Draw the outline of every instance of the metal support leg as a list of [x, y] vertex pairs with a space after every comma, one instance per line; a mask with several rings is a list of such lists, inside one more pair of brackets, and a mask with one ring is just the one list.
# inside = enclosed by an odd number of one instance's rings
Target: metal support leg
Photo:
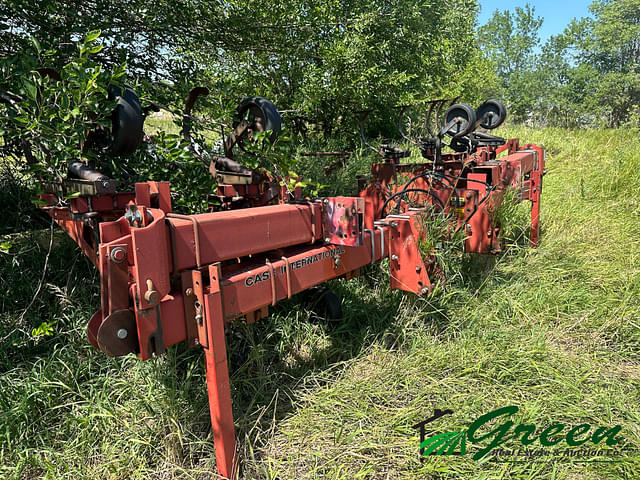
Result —
[[221, 273], [219, 264], [214, 264], [209, 267], [210, 281], [210, 291], [204, 295], [205, 311], [205, 320], [207, 324], [208, 346], [205, 350], [206, 376], [213, 436], [218, 474], [225, 478], [235, 480], [237, 476], [237, 461], [234, 426], [224, 330], [224, 319], [220, 286]]
[[540, 202], [542, 185], [542, 175], [540, 171], [531, 172], [531, 186], [532, 190], [530, 199], [532, 203], [531, 214], [530, 247], [538, 247], [539, 239]]

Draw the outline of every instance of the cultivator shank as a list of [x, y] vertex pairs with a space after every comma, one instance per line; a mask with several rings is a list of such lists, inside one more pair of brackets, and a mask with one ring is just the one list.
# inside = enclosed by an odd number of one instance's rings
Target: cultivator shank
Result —
[[[371, 165], [371, 178], [357, 196], [304, 199], [299, 192], [286, 192], [275, 179], [261, 177], [254, 172], [225, 170], [229, 156], [212, 161], [211, 172], [219, 178], [220, 211], [191, 215], [173, 214], [168, 182], [137, 183], [134, 192], [119, 192], [96, 185], [62, 207], [60, 193], [53, 192], [43, 195], [49, 215], [76, 241], [101, 272], [101, 308], [88, 323], [89, 342], [110, 356], [137, 353], [143, 361], [164, 352], [167, 347], [184, 341], [204, 349], [212, 426], [219, 475], [231, 478], [238, 473], [225, 338], [225, 323], [242, 316], [250, 323], [267, 316], [270, 306], [331, 279], [357, 277], [361, 268], [388, 258], [391, 287], [422, 295], [429, 293], [438, 270], [433, 252], [421, 248], [429, 234], [428, 222], [435, 214], [446, 218], [451, 230], [465, 232], [464, 249], [469, 252], [498, 253], [500, 226], [493, 219], [507, 189], [515, 189], [518, 199], [532, 202], [530, 243], [537, 246], [544, 151], [536, 145], [519, 146], [517, 138], [500, 145], [481, 145], [472, 150], [442, 154], [437, 139], [421, 141], [424, 163], [399, 163], [404, 151], [388, 145], [380, 149], [385, 161]], [[253, 117], [259, 117], [262, 102], [254, 99], [249, 102]], [[238, 123], [240, 136], [256, 123], [246, 119]], [[449, 132], [457, 123], [445, 113], [442, 128]], [[442, 117], [443, 102], [431, 104], [429, 110]], [[86, 182], [109, 182], [85, 171]], [[270, 122], [274, 122], [273, 112], [266, 112]]]

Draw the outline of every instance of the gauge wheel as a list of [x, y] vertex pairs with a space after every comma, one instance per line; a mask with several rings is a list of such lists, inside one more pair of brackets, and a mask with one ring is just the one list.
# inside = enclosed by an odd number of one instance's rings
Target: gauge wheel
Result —
[[307, 290], [303, 296], [303, 302], [316, 318], [320, 318], [330, 322], [336, 322], [342, 320], [343, 314], [340, 298], [331, 290], [324, 286], [318, 286]]
[[476, 114], [474, 109], [470, 105], [462, 103], [451, 105], [444, 114], [443, 127], [450, 123], [453, 120], [457, 119], [457, 123], [452, 126], [446, 133], [452, 137], [459, 137], [464, 136], [470, 133], [474, 130], [476, 121]]
[[506, 120], [507, 112], [505, 105], [500, 101], [496, 99], [489, 99], [481, 104], [476, 110], [477, 119], [481, 121], [480, 126], [485, 129], [494, 129], [501, 125]]
[[239, 147], [244, 151], [245, 141], [252, 138], [253, 132], [264, 131], [271, 131], [272, 133], [269, 139], [272, 144], [275, 141], [282, 126], [281, 116], [275, 104], [263, 97], [248, 97], [241, 101], [236, 110], [236, 114], [233, 124], [234, 130], [243, 119], [249, 121], [249, 128], [237, 141]]
[[121, 87], [114, 85], [110, 85], [108, 89], [109, 99], [118, 101], [112, 113], [112, 136], [108, 152], [113, 155], [127, 155], [133, 153], [141, 143], [143, 136], [143, 130], [144, 116], [140, 101], [133, 89], [127, 86]]

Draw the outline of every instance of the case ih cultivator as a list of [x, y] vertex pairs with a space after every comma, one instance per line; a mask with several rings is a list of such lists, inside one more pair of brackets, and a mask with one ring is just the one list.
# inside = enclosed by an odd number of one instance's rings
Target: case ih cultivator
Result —
[[[225, 156], [211, 158], [210, 171], [218, 180], [217, 211], [193, 215], [173, 214], [168, 182], [137, 183], [134, 192], [118, 192], [114, 181], [80, 162], [71, 162], [67, 179], [43, 196], [48, 214], [74, 239], [99, 270], [101, 277], [101, 308], [88, 322], [88, 341], [108, 355], [119, 356], [134, 353], [144, 360], [164, 352], [167, 347], [185, 341], [204, 350], [211, 420], [219, 475], [231, 478], [237, 476], [237, 458], [225, 339], [225, 323], [242, 316], [251, 323], [268, 315], [269, 306], [331, 279], [357, 277], [360, 268], [388, 257], [391, 287], [420, 295], [427, 294], [438, 271], [432, 250], [424, 249], [430, 218], [446, 218], [449, 233], [463, 230], [465, 251], [490, 254], [500, 252], [499, 231], [494, 215], [507, 190], [514, 189], [518, 199], [532, 202], [530, 244], [537, 246], [544, 151], [536, 145], [519, 145], [518, 139], [505, 140], [476, 130], [496, 128], [507, 116], [503, 104], [491, 99], [477, 109], [449, 100], [437, 100], [428, 104], [428, 137], [412, 139], [401, 133], [422, 152], [424, 163], [400, 163], [410, 152], [388, 145], [373, 147], [382, 157], [382, 161], [371, 165], [371, 179], [358, 178], [359, 196], [306, 199], [282, 186], [279, 179], [250, 170], [232, 159], [234, 147], [242, 147], [257, 130], [280, 130], [280, 116], [274, 105], [262, 98], [249, 98], [239, 105], [234, 130], [224, 142]], [[136, 148], [142, 138], [143, 113], [136, 97], [129, 91], [122, 95], [116, 112], [111, 151], [125, 154]], [[186, 120], [197, 96], [207, 90], [195, 89], [187, 99]], [[77, 197], [64, 202], [61, 190], [82, 193]], [[190, 140], [189, 120], [182, 134]], [[448, 145], [455, 151], [443, 154], [442, 145]]]

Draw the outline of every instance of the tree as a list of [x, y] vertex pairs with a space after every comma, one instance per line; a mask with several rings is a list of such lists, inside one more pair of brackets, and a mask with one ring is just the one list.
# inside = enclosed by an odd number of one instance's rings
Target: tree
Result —
[[[349, 119], [348, 128], [353, 131], [354, 110], [373, 107], [377, 113], [373, 118], [384, 119], [385, 127], [396, 114], [391, 109], [394, 105], [434, 96], [460, 94], [469, 86], [468, 70], [474, 65], [474, 22], [477, 6], [475, 0], [458, 0], [446, 3], [417, 0], [406, 2], [391, 0], [331, 0], [312, 7], [307, 0], [295, 0], [280, 3], [269, 9], [260, 8], [262, 1], [232, 2], [229, 14], [231, 18], [241, 19], [251, 15], [260, 26], [255, 32], [255, 41], [241, 53], [226, 52], [224, 62], [212, 68], [210, 81], [226, 91], [266, 93], [282, 108], [296, 110], [321, 125], [326, 136], [335, 133]], [[210, 49], [198, 51], [199, 63], [215, 65]], [[252, 48], [254, 46], [277, 45], [277, 49]], [[384, 128], [381, 121], [375, 130]]]
[[585, 20], [582, 25], [582, 34], [575, 39], [577, 54], [594, 69], [598, 81], [593, 95], [586, 98], [585, 105], [592, 111], [601, 113], [610, 125], [618, 126], [627, 121], [640, 104], [640, 2], [636, 0], [596, 0], [590, 8], [594, 18]]
[[538, 32], [544, 19], [535, 15], [535, 8], [526, 3], [525, 8], [517, 7], [513, 13], [507, 10], [503, 11], [496, 10], [489, 21], [478, 29], [478, 43], [480, 48], [486, 56], [493, 64], [496, 71], [501, 80], [503, 96], [509, 105], [511, 114], [520, 119], [525, 118], [532, 108], [541, 92], [539, 91], [540, 79], [534, 69], [537, 59], [536, 48], [539, 42]]
[[516, 8], [515, 13], [496, 11], [488, 23], [479, 29], [479, 44], [488, 59], [492, 61], [501, 80], [504, 93], [516, 118], [530, 118], [570, 126], [607, 125], [618, 127], [639, 114], [640, 96], [640, 2], [636, 0], [596, 0], [590, 7], [592, 17], [573, 20], [563, 32], [548, 39], [538, 52], [538, 30], [542, 21], [528, 5], [523, 9]]
[[[28, 46], [31, 38], [37, 39], [45, 50], [55, 50], [57, 54], [48, 58], [51, 67], [58, 68], [74, 56], [73, 43], [90, 30], [101, 29], [104, 49], [95, 55], [96, 60], [108, 68], [126, 62], [129, 77], [141, 83], [140, 90], [162, 103], [181, 98], [195, 84], [204, 84], [234, 102], [252, 93], [268, 96], [282, 108], [299, 110], [300, 114], [322, 124], [327, 135], [333, 132], [341, 119], [351, 118], [353, 110], [369, 107], [380, 111], [382, 117], [392, 115], [390, 108], [395, 104], [434, 95], [454, 95], [465, 91], [470, 81], [469, 69], [477, 65], [474, 49], [474, 27], [477, 0], [454, 0], [450, 2], [379, 0], [330, 0], [318, 3], [304, 0], [266, 4], [261, 0], [231, 0], [224, 2], [197, 0], [157, 0], [151, 8], [144, 0], [113, 0], [106, 2], [95, 0], [44, 0], [40, 3], [27, 0], [8, 0], [0, 7], [0, 51], [0, 56], [16, 55]], [[169, 82], [171, 89], [164, 88], [160, 80]]]
[[507, 10], [502, 11], [496, 10], [489, 21], [478, 29], [478, 44], [488, 58], [493, 61], [499, 74], [506, 82], [515, 73], [532, 69], [535, 62], [535, 48], [539, 42], [538, 32], [543, 22], [542, 18], [535, 15], [535, 8], [527, 3], [524, 8], [516, 7], [513, 13]]

